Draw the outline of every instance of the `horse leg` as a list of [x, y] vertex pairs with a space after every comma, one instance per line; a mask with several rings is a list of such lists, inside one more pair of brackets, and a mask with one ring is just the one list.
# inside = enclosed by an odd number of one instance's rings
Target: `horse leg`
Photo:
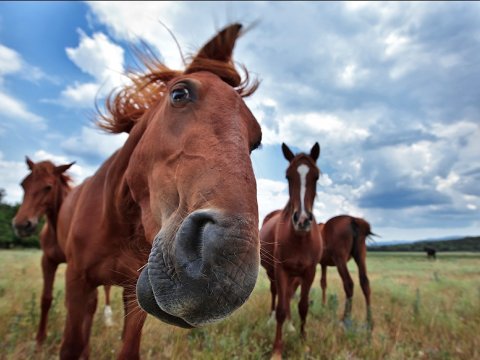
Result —
[[52, 300], [53, 285], [56, 271], [59, 263], [53, 261], [43, 254], [41, 263], [42, 267], [43, 279], [43, 287], [41, 301], [41, 314], [40, 321], [36, 337], [36, 341], [38, 346], [42, 345], [46, 337], [46, 330], [49, 310], [51, 306]]
[[366, 318], [367, 324], [369, 328], [373, 328], [373, 322], [370, 303], [370, 291], [369, 280], [367, 274], [365, 256], [366, 258], [366, 251], [354, 258], [354, 259], [357, 264], [359, 271], [359, 279], [366, 303]]
[[121, 338], [122, 340], [123, 341], [125, 337], [126, 327], [126, 322], [125, 320], [128, 313], [128, 307], [129, 299], [126, 290], [124, 289], [122, 294], [122, 298], [124, 313], [124, 321], [123, 325]]
[[291, 308], [290, 303], [291, 305], [291, 300], [293, 297], [298, 287], [301, 283], [299, 279], [295, 278], [291, 280], [291, 281], [288, 288], [287, 299], [288, 299], [287, 314], [286, 316], [287, 320], [287, 331], [291, 332], [295, 332], [295, 327], [293, 326], [293, 322], [291, 316]]
[[282, 357], [283, 344], [282, 337], [282, 330], [283, 324], [286, 318], [287, 312], [287, 307], [289, 306], [289, 302], [287, 298], [289, 282], [287, 276], [282, 270], [277, 271], [276, 282], [278, 294], [278, 300], [276, 310], [276, 318], [277, 322], [276, 327], [276, 332], [273, 349], [272, 359], [281, 359]]
[[327, 271], [327, 266], [322, 264], [321, 267], [321, 278], [320, 283], [322, 290], [322, 304], [325, 305], [326, 305], [326, 296], [327, 278], [326, 279]]
[[338, 272], [342, 279], [343, 283], [344, 289], [346, 296], [345, 306], [343, 318], [342, 320], [347, 327], [350, 325], [351, 312], [352, 306], [353, 290], [354, 284], [352, 279], [349, 273], [346, 262], [337, 262], [337, 268]]
[[86, 311], [86, 315], [83, 321], [83, 334], [85, 341], [85, 345], [82, 354], [81, 359], [89, 359], [89, 343], [92, 325], [95, 312], [97, 307], [98, 301], [98, 291], [96, 288], [90, 295], [87, 305]]
[[110, 304], [110, 295], [111, 285], [104, 285], [105, 296], [105, 300], [104, 317], [104, 322], [107, 327], [109, 327], [113, 326], [113, 322], [112, 311]]
[[273, 322], [275, 318], [275, 303], [277, 292], [275, 281], [270, 280], [271, 302], [271, 315], [268, 321], [268, 324], [274, 323]]
[[308, 311], [309, 305], [309, 292], [315, 277], [316, 263], [313, 267], [307, 270], [305, 275], [302, 279], [301, 286], [301, 295], [300, 300], [298, 305], [298, 309], [301, 321], [301, 334], [303, 340], [306, 336], [305, 333], [305, 329], [306, 319]]
[[66, 279], [66, 300], [67, 314], [64, 332], [60, 352], [60, 359], [79, 359], [88, 342], [85, 337], [84, 326], [84, 319], [88, 316], [88, 312], [92, 306], [92, 299], [95, 295], [96, 287], [88, 283], [82, 275], [75, 272], [71, 266], [67, 266]]
[[122, 337], [123, 343], [121, 351], [117, 359], [134, 360], [140, 358], [140, 344], [142, 328], [146, 319], [147, 313], [142, 310], [137, 303], [135, 293], [135, 289], [132, 285], [132, 290], [124, 289], [123, 297], [124, 301], [125, 313], [124, 325]]

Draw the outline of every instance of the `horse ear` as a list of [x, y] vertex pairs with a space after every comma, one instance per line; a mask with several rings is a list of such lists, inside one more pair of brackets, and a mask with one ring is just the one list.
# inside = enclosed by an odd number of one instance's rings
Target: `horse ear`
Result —
[[73, 163], [57, 166], [55, 168], [55, 172], [58, 176], [59, 175], [63, 173], [68, 170], [71, 166], [75, 164], [75, 160]]
[[241, 24], [236, 23], [226, 27], [222, 30], [208, 42], [206, 43], [193, 59], [185, 72], [187, 73], [194, 68], [198, 67], [198, 63], [205, 59], [219, 61], [227, 63], [231, 60], [233, 49], [236, 41], [240, 34], [242, 26]]
[[292, 159], [296, 156], [293, 153], [285, 143], [282, 143], [282, 151], [285, 158], [290, 162], [292, 161]]
[[29, 169], [32, 170], [33, 170], [35, 164], [27, 155], [26, 158], [26, 163]]
[[320, 154], [320, 147], [317, 141], [312, 148], [310, 152], [310, 157], [315, 160], [316, 162]]

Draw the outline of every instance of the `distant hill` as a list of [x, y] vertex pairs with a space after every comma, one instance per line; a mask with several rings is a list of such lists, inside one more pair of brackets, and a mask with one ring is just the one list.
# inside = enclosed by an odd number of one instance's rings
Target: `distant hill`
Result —
[[425, 246], [431, 247], [438, 251], [476, 251], [480, 252], [480, 235], [475, 237], [468, 237], [452, 240], [427, 240], [407, 243], [387, 245], [376, 245], [368, 246], [368, 251], [423, 251]]

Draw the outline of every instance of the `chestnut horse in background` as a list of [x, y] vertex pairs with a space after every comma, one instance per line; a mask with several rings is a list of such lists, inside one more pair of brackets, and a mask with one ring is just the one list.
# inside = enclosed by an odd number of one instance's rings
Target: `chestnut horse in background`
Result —
[[[289, 164], [286, 173], [289, 185], [289, 200], [284, 209], [274, 211], [266, 216], [260, 231], [261, 251], [261, 264], [265, 268], [271, 283], [272, 304], [271, 309], [277, 320], [276, 333], [273, 349], [273, 358], [281, 358], [283, 345], [282, 340], [282, 327], [286, 318], [290, 318], [290, 301], [297, 286], [301, 284], [301, 294], [298, 306], [301, 322], [301, 335], [305, 339], [305, 325], [309, 304], [309, 292], [315, 276], [316, 267], [321, 258], [322, 250], [322, 243], [320, 229], [314, 218], [313, 211], [313, 205], [316, 194], [316, 185], [320, 172], [316, 164], [321, 150], [317, 142], [312, 148], [309, 155], [304, 153], [294, 155], [286, 144], [282, 144], [282, 151]], [[278, 303], [275, 309], [275, 298], [278, 293]]]
[[[48, 314], [52, 301], [53, 285], [58, 264], [66, 262], [65, 256], [58, 243], [56, 228], [58, 215], [65, 198], [71, 190], [69, 183], [71, 179], [65, 172], [75, 163], [57, 166], [49, 161], [35, 163], [26, 156], [26, 162], [31, 173], [26, 176], [21, 183], [24, 193], [23, 201], [12, 221], [12, 225], [16, 234], [21, 237], [30, 236], [35, 232], [40, 218], [46, 214], [46, 221], [39, 236], [40, 246], [43, 252], [41, 262], [43, 278], [43, 288], [41, 298], [41, 312], [40, 321], [36, 337], [37, 345], [41, 345], [45, 341]], [[109, 303], [109, 287], [105, 287], [106, 301], [105, 314], [111, 314]], [[107, 325], [111, 325], [111, 319], [106, 317]]]
[[322, 238], [324, 243], [324, 251], [320, 262], [322, 271], [320, 283], [322, 290], [322, 303], [326, 304], [327, 270], [327, 266], [336, 266], [339, 274], [342, 280], [346, 298], [343, 319], [343, 323], [348, 327], [351, 322], [351, 315], [353, 292], [354, 284], [347, 267], [347, 262], [353, 257], [358, 267], [360, 284], [365, 297], [366, 305], [366, 317], [367, 325], [372, 329], [373, 323], [370, 304], [370, 288], [366, 265], [366, 251], [367, 253], [366, 241], [367, 237], [375, 234], [371, 232], [370, 224], [365, 219], [344, 215], [339, 215], [330, 219], [324, 224], [319, 224], [321, 227]]
[[171, 70], [155, 59], [145, 59], [146, 73], [130, 73], [131, 84], [109, 98], [106, 108], [111, 115], [103, 117], [102, 127], [112, 133], [128, 132], [129, 136], [124, 145], [107, 160], [94, 175], [73, 190], [62, 207], [59, 219], [59, 237], [67, 258], [66, 285], [67, 318], [60, 354], [61, 359], [75, 359], [88, 356], [89, 335], [97, 300], [97, 286], [105, 284], [123, 286], [125, 311], [123, 346], [118, 357], [124, 359], [135, 359], [139, 357], [141, 331], [147, 312], [167, 323], [186, 328], [201, 326], [225, 318], [246, 301], [255, 286], [259, 265], [258, 212], [255, 181], [250, 154], [261, 142], [261, 128], [242, 98], [252, 94], [259, 84], [242, 78], [234, 66], [232, 51], [243, 26], [235, 23], [220, 31], [191, 60], [184, 71]]

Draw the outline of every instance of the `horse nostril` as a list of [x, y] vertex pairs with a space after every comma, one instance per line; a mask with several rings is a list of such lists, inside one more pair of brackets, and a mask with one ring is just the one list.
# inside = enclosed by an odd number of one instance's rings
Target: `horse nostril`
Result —
[[32, 222], [29, 220], [27, 220], [24, 226], [25, 229], [31, 229], [32, 227]]
[[178, 233], [176, 248], [178, 258], [183, 260], [183, 264], [184, 270], [192, 277], [201, 276], [203, 270], [204, 270], [206, 250], [204, 251], [206, 232], [210, 233], [216, 231], [211, 227], [215, 227], [215, 221], [213, 215], [205, 211], [206, 212], [198, 212], [189, 216], [184, 222]]
[[310, 222], [313, 221], [313, 213], [312, 212], [308, 212], [308, 219]]
[[298, 212], [295, 211], [293, 214], [293, 219], [294, 223], [298, 223], [299, 219]]

